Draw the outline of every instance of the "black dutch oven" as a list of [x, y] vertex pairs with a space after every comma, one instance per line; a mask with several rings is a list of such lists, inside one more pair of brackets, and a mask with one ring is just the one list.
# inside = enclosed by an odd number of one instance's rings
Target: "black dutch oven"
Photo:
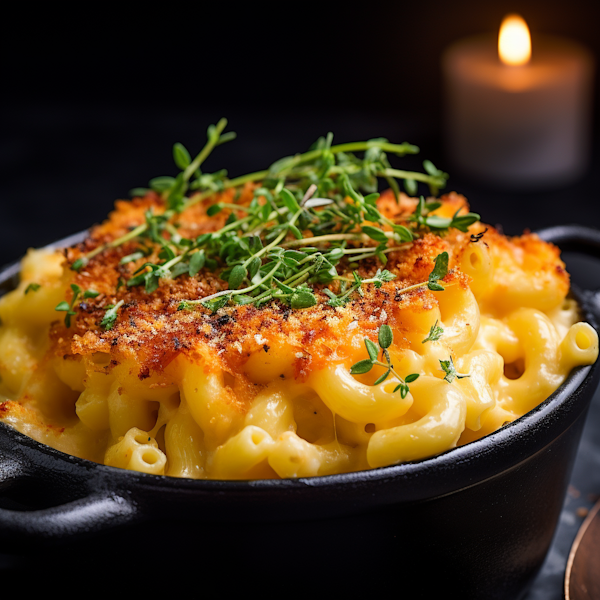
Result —
[[[291, 592], [320, 596], [323, 592], [352, 595], [364, 590], [377, 594], [389, 591], [399, 598], [471, 598], [516, 600], [524, 595], [538, 572], [550, 546], [561, 510], [588, 408], [600, 375], [599, 365], [576, 368], [561, 387], [534, 410], [487, 437], [426, 460], [354, 473], [290, 480], [233, 481], [193, 480], [155, 476], [118, 469], [75, 458], [37, 442], [0, 423], [0, 550], [5, 562], [33, 573], [43, 565], [57, 573], [102, 564], [102, 576], [95, 579], [95, 588], [118, 574], [137, 572], [140, 579], [173, 573], [196, 583], [199, 595], [209, 590]], [[600, 232], [579, 226], [561, 226], [538, 232], [541, 237], [566, 249], [600, 257]], [[600, 316], [600, 294], [574, 289], [587, 321], [597, 329]], [[19, 272], [16, 264], [0, 272], [1, 291], [11, 289]], [[54, 245], [67, 246], [81, 239], [81, 233]]]

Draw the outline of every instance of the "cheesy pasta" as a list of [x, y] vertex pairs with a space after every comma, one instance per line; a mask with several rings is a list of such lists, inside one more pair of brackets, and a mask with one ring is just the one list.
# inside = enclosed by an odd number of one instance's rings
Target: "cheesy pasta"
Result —
[[[574, 367], [592, 364], [598, 356], [598, 336], [591, 326], [580, 321], [577, 304], [568, 297], [569, 279], [557, 249], [531, 233], [511, 239], [474, 219], [466, 226], [445, 228], [442, 233], [423, 219], [423, 200], [387, 190], [368, 205], [382, 217], [379, 240], [369, 227], [316, 237], [306, 218], [299, 237], [291, 227], [276, 229], [281, 208], [257, 182], [208, 193], [172, 218], [166, 196], [151, 190], [129, 202], [120, 201], [106, 222], [94, 228], [82, 243], [63, 250], [31, 250], [22, 261], [20, 285], [0, 300], [0, 420], [61, 451], [114, 467], [177, 477], [225, 479], [308, 477], [381, 467], [430, 457], [482, 437], [527, 413], [557, 389]], [[262, 211], [273, 231], [253, 250], [253, 232], [237, 234], [254, 253], [235, 260], [233, 268], [220, 260], [225, 242], [211, 255], [209, 245], [186, 246], [181, 240], [210, 239], [255, 208]], [[451, 222], [458, 215], [471, 215], [464, 197], [451, 192], [430, 205], [429, 223]], [[336, 269], [330, 280], [302, 278], [317, 249]], [[237, 288], [268, 296], [264, 303], [229, 296], [237, 264], [245, 272]], [[152, 218], [165, 214], [158, 237], [147, 234]], [[312, 205], [309, 215], [319, 215], [330, 207], [326, 200]], [[301, 254], [303, 240], [315, 240], [313, 253]], [[178, 274], [175, 266], [182, 255], [190, 266]], [[295, 271], [283, 282], [284, 272], [286, 256]], [[339, 202], [350, 204], [359, 202], [350, 192]], [[380, 333], [390, 331], [390, 341], [382, 345]], [[229, 285], [219, 274], [228, 267]], [[396, 241], [381, 250], [382, 239]], [[342, 245], [334, 236], [347, 235]], [[269, 269], [278, 276], [268, 281]], [[367, 256], [352, 262], [363, 250]], [[352, 368], [365, 362], [366, 370]]]

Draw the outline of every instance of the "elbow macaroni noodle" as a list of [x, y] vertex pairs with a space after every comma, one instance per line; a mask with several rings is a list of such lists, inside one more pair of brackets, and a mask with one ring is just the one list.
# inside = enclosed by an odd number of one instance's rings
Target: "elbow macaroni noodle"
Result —
[[[159, 475], [195, 478], [234, 479], [306, 477], [373, 468], [426, 458], [480, 438], [527, 413], [555, 391], [575, 366], [592, 364], [598, 356], [598, 336], [592, 326], [579, 321], [577, 304], [566, 297], [567, 288], [553, 270], [561, 261], [533, 236], [512, 242], [492, 231], [475, 242], [458, 233], [450, 267], [468, 277], [440, 291], [419, 290], [411, 304], [392, 296], [375, 313], [355, 319], [346, 307], [333, 310], [331, 318], [340, 323], [335, 336], [318, 345], [319, 331], [305, 346], [292, 339], [251, 330], [258, 342], [250, 351], [233, 340], [224, 352], [242, 356], [236, 369], [224, 369], [223, 351], [204, 345], [177, 354], [161, 368], [142, 378], [134, 355], [115, 358], [110, 352], [57, 352], [63, 339], [47, 335], [52, 322], [57, 320], [56, 304], [65, 298], [68, 282], [62, 254], [43, 250], [29, 252], [23, 261], [20, 287], [0, 299], [0, 418], [21, 431], [60, 450], [107, 465]], [[420, 374], [404, 398], [394, 390], [399, 380], [392, 376], [379, 385], [372, 385], [381, 371], [363, 375], [350, 375], [350, 365], [366, 357], [364, 337], [376, 338], [377, 328], [387, 322], [395, 334], [389, 352], [398, 375]], [[439, 362], [450, 358], [465, 377], [448, 382]], [[435, 323], [444, 329], [438, 340], [423, 342]], [[41, 284], [37, 292], [23, 293], [30, 282]]]

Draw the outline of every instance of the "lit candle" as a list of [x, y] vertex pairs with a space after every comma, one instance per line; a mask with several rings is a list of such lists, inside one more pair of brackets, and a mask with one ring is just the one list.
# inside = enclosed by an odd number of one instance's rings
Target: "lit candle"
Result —
[[516, 15], [510, 15], [503, 22], [497, 42], [489, 36], [470, 38], [457, 42], [444, 53], [442, 64], [445, 88], [445, 121], [446, 147], [449, 161], [465, 173], [489, 181], [523, 187], [566, 183], [577, 179], [584, 171], [588, 162], [591, 133], [593, 59], [587, 50], [575, 42], [551, 36], [536, 36], [532, 43], [526, 23]]

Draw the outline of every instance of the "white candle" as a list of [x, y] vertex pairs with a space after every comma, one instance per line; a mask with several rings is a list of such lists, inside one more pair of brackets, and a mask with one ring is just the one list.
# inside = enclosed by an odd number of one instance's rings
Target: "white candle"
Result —
[[[531, 45], [531, 59], [517, 48], [507, 49], [505, 43], [503, 61], [499, 55], [499, 42], [491, 36], [470, 38], [457, 42], [444, 53], [442, 64], [445, 88], [445, 132], [448, 160], [466, 174], [493, 182], [522, 187], [567, 183], [577, 179], [584, 171], [588, 163], [591, 134], [593, 59], [587, 50], [575, 42], [550, 36], [536, 36]], [[517, 29], [515, 37], [526, 47], [529, 39], [528, 29], [525, 35]]]

